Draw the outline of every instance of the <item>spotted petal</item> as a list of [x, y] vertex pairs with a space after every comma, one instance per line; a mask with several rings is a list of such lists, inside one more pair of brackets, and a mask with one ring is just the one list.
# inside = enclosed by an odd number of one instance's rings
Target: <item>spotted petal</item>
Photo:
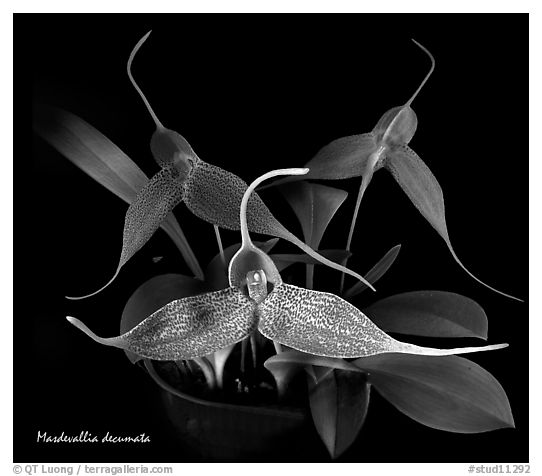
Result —
[[261, 316], [259, 327], [260, 332], [268, 338], [297, 350], [320, 356], [348, 358], [362, 357], [392, 352], [438, 356], [497, 349], [508, 346], [504, 344], [481, 347], [471, 347], [451, 349], [439, 349], [417, 346], [395, 340], [380, 329], [358, 309], [346, 301], [333, 294], [306, 289], [282, 283], [274, 289], [260, 306]]
[[256, 328], [257, 322], [254, 314], [255, 304], [236, 287], [186, 298], [173, 301], [154, 313], [128, 332], [118, 337], [106, 338], [97, 337], [83, 322], [68, 316], [68, 321], [84, 332], [97, 342], [106, 345], [128, 350], [142, 357], [158, 360], [172, 360], [191, 359], [209, 354], [227, 346], [240, 341], [246, 337]]
[[[219, 227], [232, 230], [240, 230], [240, 223], [239, 210], [243, 196], [247, 190], [247, 184], [239, 177], [223, 169], [200, 160], [190, 174], [185, 185], [185, 191], [184, 202], [191, 212], [200, 218]], [[246, 212], [248, 229], [252, 232], [274, 236], [287, 240], [321, 263], [336, 270], [346, 273], [363, 282], [374, 290], [372, 286], [359, 274], [322, 256], [286, 229], [273, 215], [261, 199], [258, 194], [252, 193], [249, 199]]]
[[69, 299], [82, 299], [98, 293], [104, 289], [115, 279], [123, 265], [138, 251], [142, 248], [158, 229], [172, 210], [182, 201], [184, 192], [183, 179], [180, 172], [173, 165], [162, 169], [150, 179], [144, 187], [140, 190], [128, 209], [125, 217], [122, 250], [117, 269], [110, 281], [101, 288], [89, 295]]

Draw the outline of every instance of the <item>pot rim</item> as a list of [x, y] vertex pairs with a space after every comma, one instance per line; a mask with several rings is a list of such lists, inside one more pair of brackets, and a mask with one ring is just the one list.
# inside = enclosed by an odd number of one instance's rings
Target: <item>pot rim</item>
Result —
[[185, 393], [172, 386], [159, 376], [154, 367], [152, 360], [145, 358], [143, 360], [146, 369], [153, 380], [164, 390], [177, 397], [191, 402], [200, 405], [213, 407], [218, 409], [240, 411], [253, 414], [264, 414], [272, 416], [280, 415], [286, 417], [302, 420], [306, 418], [306, 412], [301, 408], [297, 410], [293, 407], [271, 407], [261, 406], [239, 405], [228, 403], [205, 400]]

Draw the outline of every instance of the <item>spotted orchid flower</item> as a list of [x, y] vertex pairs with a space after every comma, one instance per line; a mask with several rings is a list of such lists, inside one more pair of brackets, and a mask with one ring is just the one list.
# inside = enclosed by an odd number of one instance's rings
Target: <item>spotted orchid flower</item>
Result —
[[309, 169], [283, 169], [267, 173], [255, 180], [247, 189], [241, 202], [240, 215], [242, 246], [231, 260], [228, 268], [229, 288], [172, 301], [148, 317], [135, 327], [121, 336], [109, 338], [98, 337], [77, 318], [67, 317], [68, 321], [99, 343], [124, 349], [146, 358], [158, 360], [177, 360], [201, 357], [241, 341], [256, 330], [269, 339], [297, 350], [322, 357], [356, 358], [385, 353], [402, 353], [440, 356], [505, 348], [507, 344], [449, 349], [439, 349], [417, 346], [395, 340], [380, 329], [357, 308], [336, 295], [302, 288], [284, 283], [275, 265], [269, 256], [252, 243], [247, 226], [247, 208], [251, 193], [263, 180], [280, 175], [306, 174]]
[[[417, 129], [418, 122], [417, 117], [411, 105], [433, 72], [435, 65], [434, 57], [427, 49], [415, 40], [411, 40], [428, 55], [431, 61], [431, 68], [412, 96], [404, 105], [394, 107], [385, 112], [371, 132], [337, 139], [321, 149], [305, 166], [311, 169], [305, 179], [338, 180], [362, 176], [361, 182], [345, 249], [350, 250], [357, 218], [362, 198], [372, 179], [374, 173], [382, 168], [388, 170], [418, 210], [444, 240], [453, 258], [470, 277], [491, 290], [507, 297], [521, 301], [520, 299], [493, 288], [471, 273], [460, 260], [452, 246], [446, 223], [444, 201], [442, 188], [429, 168], [409, 145]], [[290, 177], [278, 181], [261, 189], [295, 180]], [[344, 273], [341, 284], [342, 290], [344, 282]]]
[[[128, 209], [125, 217], [122, 248], [117, 268], [112, 278], [103, 286], [95, 292], [79, 297], [67, 297], [72, 300], [85, 298], [95, 295], [111, 284], [118, 275], [122, 267], [152, 236], [165, 221], [176, 206], [183, 202], [193, 214], [213, 225], [226, 229], [239, 230], [239, 207], [247, 185], [241, 178], [219, 167], [209, 164], [198, 157], [186, 139], [176, 132], [165, 127], [158, 118], [144, 94], [134, 79], [131, 72], [132, 63], [136, 54], [152, 32], [148, 32], [136, 45], [129, 56], [127, 71], [130, 81], [142, 99], [156, 126], [150, 142], [151, 153], [161, 170], [153, 176], [137, 194]], [[304, 252], [321, 263], [354, 277], [374, 289], [361, 275], [319, 254], [290, 232], [275, 218], [256, 193], [249, 200], [246, 212], [249, 229], [254, 232], [282, 238], [294, 244]]]

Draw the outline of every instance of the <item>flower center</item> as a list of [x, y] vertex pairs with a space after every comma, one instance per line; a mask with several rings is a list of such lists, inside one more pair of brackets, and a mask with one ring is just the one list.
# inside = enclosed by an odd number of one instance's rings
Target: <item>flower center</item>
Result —
[[268, 294], [268, 290], [267, 285], [268, 284], [266, 275], [264, 271], [260, 269], [255, 271], [249, 271], [246, 276], [246, 279], [249, 297], [259, 304], [264, 301]]

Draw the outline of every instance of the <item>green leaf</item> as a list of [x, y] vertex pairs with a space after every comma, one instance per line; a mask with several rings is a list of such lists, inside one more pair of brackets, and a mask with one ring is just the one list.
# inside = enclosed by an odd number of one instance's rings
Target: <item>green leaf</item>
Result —
[[488, 288], [511, 299], [521, 300], [497, 290], [486, 284], [473, 275], [460, 261], [452, 247], [446, 226], [443, 194], [440, 185], [428, 167], [411, 148], [406, 145], [392, 149], [388, 153], [384, 166], [389, 169], [395, 179], [419, 211], [443, 238], [456, 262], [474, 279]]
[[[372, 284], [376, 283], [389, 269], [394, 262], [398, 255], [401, 247], [401, 245], [396, 245], [385, 254], [384, 256], [365, 276], [366, 280]], [[362, 282], [358, 282], [347, 290], [344, 295], [344, 299], [348, 299], [354, 297], [369, 288]]]
[[269, 360], [274, 358], [272, 357], [263, 364], [273, 376], [276, 384], [279, 400], [283, 399], [287, 392], [289, 384], [293, 378], [303, 370], [303, 366], [293, 363], [287, 361], [283, 362], [275, 362], [271, 361], [268, 366]]
[[[120, 333], [123, 334], [129, 331], [153, 313], [174, 300], [203, 293], [207, 290], [206, 285], [202, 282], [193, 278], [177, 274], [166, 274], [154, 277], [143, 284], [134, 292], [126, 304], [122, 314], [120, 325]], [[132, 364], [142, 358], [129, 351], [124, 351]]]
[[[33, 127], [36, 132], [53, 147], [84, 172], [106, 188], [129, 204], [135, 200], [137, 194], [145, 187], [149, 180], [137, 165], [113, 143], [93, 127], [80, 118], [64, 110], [47, 106], [39, 106], [34, 109], [33, 122]], [[179, 249], [188, 265], [196, 277], [203, 279], [203, 273], [174, 215], [169, 213], [161, 225], [171, 238]]]
[[385, 398], [406, 415], [422, 424], [437, 429], [460, 433], [477, 433], [515, 426], [509, 402], [503, 388], [493, 376], [474, 362], [456, 356], [436, 357], [404, 354], [381, 354], [376, 356], [357, 359], [353, 364], [369, 373], [369, 381], [378, 391]]
[[[355, 440], [365, 420], [368, 408], [370, 391], [370, 386], [365, 375], [339, 370], [334, 370], [323, 377], [316, 383], [308, 375], [309, 398], [312, 417], [316, 428], [330, 455], [334, 459], [340, 456]], [[323, 369], [316, 369], [317, 374], [322, 373]]]
[[[305, 254], [271, 254], [270, 257], [274, 262], [279, 272], [296, 263], [311, 264], [311, 265], [322, 264], [321, 262]], [[318, 250], [319, 253], [330, 260], [335, 262], [339, 262], [351, 256], [351, 253], [345, 250], [339, 249], [333, 249], [329, 250]]]
[[[241, 247], [241, 242], [230, 246], [224, 249], [224, 255], [226, 264], [226, 268], [224, 268], [220, 254], [215, 255], [208, 265], [205, 270], [205, 281], [210, 290], [217, 290], [225, 288], [229, 286], [227, 266], [233, 257]], [[278, 241], [278, 238], [274, 238], [264, 242], [254, 242], [254, 245], [266, 253], [267, 253], [275, 246]]]
[[314, 249], [318, 248], [324, 233], [332, 218], [347, 196], [347, 192], [342, 190], [318, 184], [303, 182], [285, 185], [280, 190], [294, 211], [301, 225], [305, 242]]
[[270, 372], [276, 366], [285, 364], [301, 366], [303, 367], [309, 365], [320, 367], [325, 367], [335, 369], [345, 370], [353, 372], [362, 372], [359, 368], [352, 364], [342, 359], [338, 358], [324, 357], [293, 350], [291, 351], [281, 352], [281, 353], [271, 357], [263, 364]]
[[405, 334], [433, 337], [475, 337], [487, 339], [487, 332], [488, 324], [487, 317], [481, 306], [471, 299], [454, 293], [439, 291], [417, 291], [394, 295], [376, 302], [364, 310], [365, 314], [379, 327], [384, 331]]
[[223, 382], [224, 368], [227, 361], [236, 344], [231, 345], [226, 347], [218, 350], [212, 354], [206, 356], [211, 365], [212, 365], [218, 388], [223, 388]]

